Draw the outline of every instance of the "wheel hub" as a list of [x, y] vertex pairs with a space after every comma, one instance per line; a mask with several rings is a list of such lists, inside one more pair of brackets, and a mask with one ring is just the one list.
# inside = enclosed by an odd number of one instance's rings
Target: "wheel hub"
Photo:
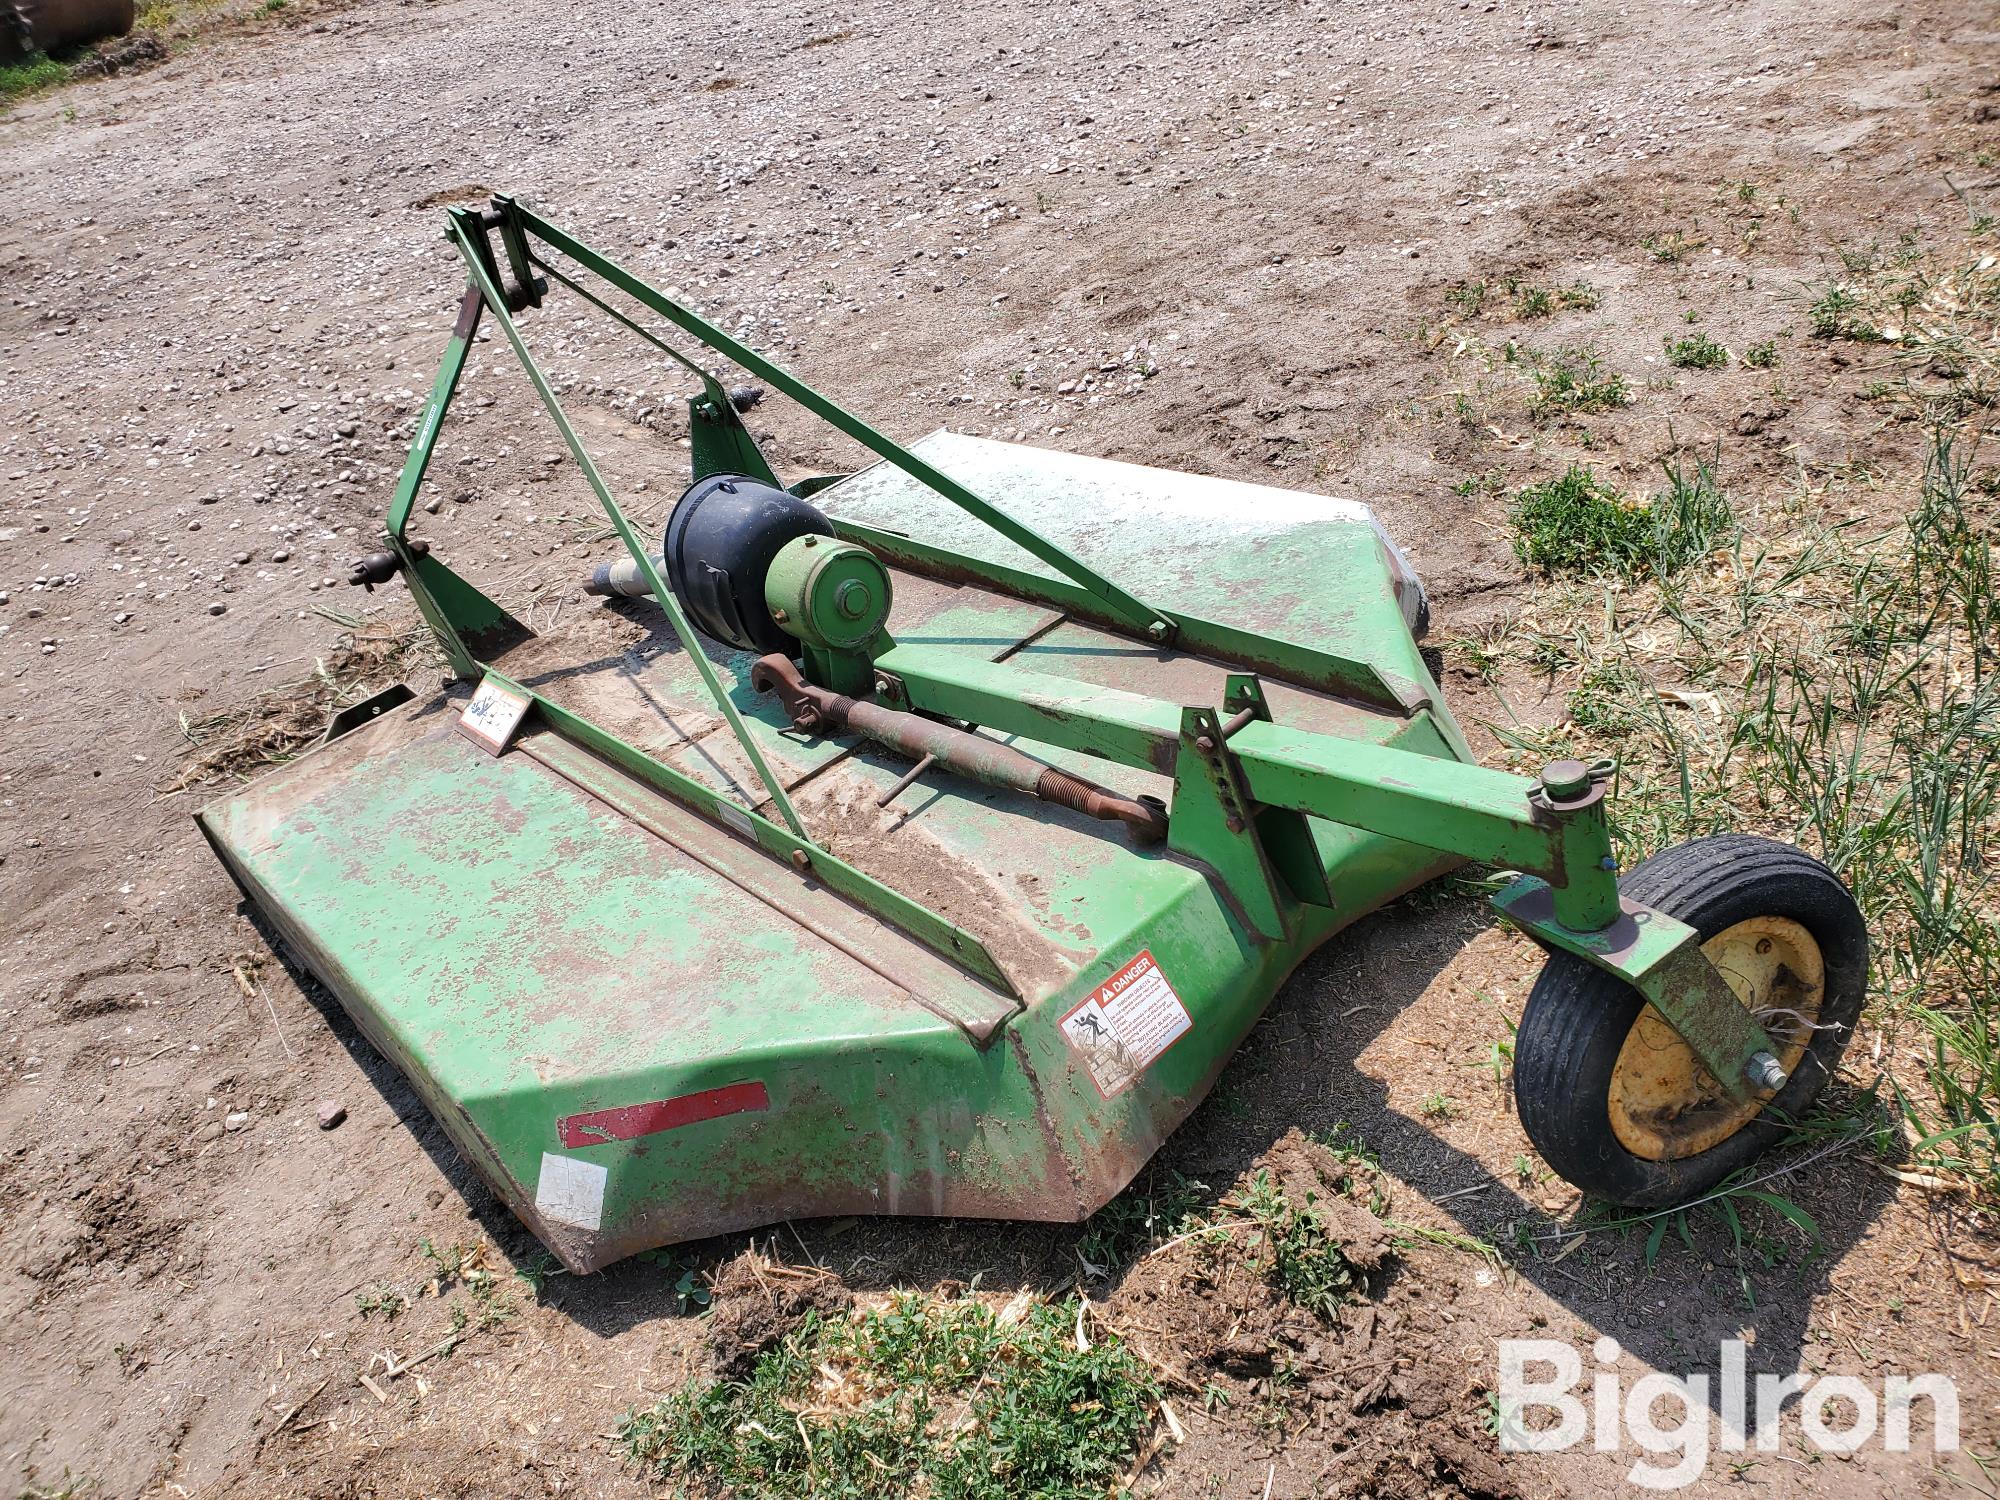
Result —
[[[1653, 1007], [1645, 1007], [1627, 1035], [1613, 1070], [1607, 1104], [1613, 1132], [1627, 1151], [1646, 1160], [1680, 1160], [1707, 1151], [1736, 1133], [1760, 1112], [1769, 1094], [1734, 1100]], [[1733, 925], [1702, 945], [1703, 954], [1725, 979], [1736, 998], [1757, 1016], [1775, 1042], [1778, 1060], [1788, 1074], [1796, 1070], [1810, 1042], [1824, 995], [1824, 960], [1816, 941], [1802, 925], [1786, 917], [1757, 917]]]

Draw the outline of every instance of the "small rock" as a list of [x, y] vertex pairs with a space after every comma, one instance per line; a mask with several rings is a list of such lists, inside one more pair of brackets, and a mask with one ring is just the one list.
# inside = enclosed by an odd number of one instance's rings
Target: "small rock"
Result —
[[227, 606], [222, 601], [217, 601], [208, 605], [207, 610], [208, 614], [212, 616], [221, 616], [226, 612]]
[[282, 563], [288, 561], [291, 555], [289, 549], [281, 547], [274, 550], [271, 555], [271, 561], [275, 563]]
[[193, 1134], [193, 1140], [203, 1143], [213, 1141], [220, 1138], [224, 1133], [224, 1128], [221, 1123], [211, 1121], [198, 1128]]
[[246, 1111], [237, 1111], [227, 1115], [223, 1123], [226, 1130], [230, 1132], [239, 1132], [247, 1126], [251, 1115]]
[[316, 1115], [320, 1130], [332, 1130], [344, 1121], [347, 1113], [344, 1106], [335, 1100], [327, 1099], [318, 1103]]

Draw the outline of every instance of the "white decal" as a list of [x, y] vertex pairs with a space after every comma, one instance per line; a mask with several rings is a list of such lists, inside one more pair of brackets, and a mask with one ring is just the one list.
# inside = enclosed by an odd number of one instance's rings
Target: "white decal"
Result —
[[558, 1154], [545, 1152], [537, 1185], [536, 1207], [545, 1218], [564, 1225], [591, 1231], [599, 1230], [608, 1176], [605, 1166]]
[[459, 726], [463, 732], [491, 754], [498, 756], [504, 752], [531, 706], [530, 699], [505, 687], [490, 677], [483, 680], [461, 715]]
[[1082, 1055], [1101, 1094], [1110, 1099], [1123, 1091], [1192, 1026], [1191, 1016], [1149, 952], [1141, 952], [1061, 1020], [1065, 1037]]

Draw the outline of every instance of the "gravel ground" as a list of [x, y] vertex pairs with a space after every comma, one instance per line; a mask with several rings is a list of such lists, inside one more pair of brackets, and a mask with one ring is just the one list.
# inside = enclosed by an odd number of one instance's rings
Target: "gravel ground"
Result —
[[[1595, 436], [1611, 472], [1646, 472], [1669, 432], [1727, 440], [1742, 474], [1916, 452], [1837, 405], [1841, 372], [1805, 360], [1798, 289], [1841, 245], [1963, 216], [1937, 177], [1996, 133], [1972, 100], [1996, 41], [1991, 7], [1784, 3], [1114, 4], [1005, 0], [947, 17], [878, 3], [643, 10], [591, 2], [551, 16], [461, 1], [356, 0], [245, 27], [160, 66], [33, 99], [0, 127], [0, 777], [0, 1346], [16, 1376], [0, 1403], [0, 1455], [22, 1484], [88, 1475], [109, 1494], [637, 1494], [599, 1436], [628, 1402], [684, 1373], [694, 1346], [666, 1294], [634, 1272], [573, 1286], [384, 1406], [351, 1378], [388, 1333], [353, 1310], [357, 1289], [411, 1278], [417, 1241], [514, 1236], [392, 1073], [273, 966], [190, 824], [181, 728], [311, 672], [353, 619], [408, 621], [399, 589], [362, 597], [337, 583], [376, 531], [460, 289], [439, 206], [513, 190], [907, 439], [937, 426], [1367, 499], [1417, 558], [1447, 631], [1507, 614], [1521, 581], [1488, 493], [1455, 493], [1467, 474], [1540, 475], [1559, 459], [1500, 402], [1483, 429], [1455, 420], [1444, 288], [1465, 277], [1588, 278], [1605, 300], [1521, 337], [1587, 340], [1643, 375], [1686, 305], [1738, 339], [1780, 338], [1799, 361], [1785, 420], [1761, 417], [1760, 377], [1648, 397]], [[1389, 1122], [1399, 1176], [1434, 1191], [1469, 1160], [1499, 1172], [1521, 1143], [1509, 1116], [1461, 1129], [1446, 1152], [1409, 1117], [1475, 989], [1525, 984], [1525, 958], [1489, 931], [1458, 961], [1464, 919], [1416, 914], [1383, 921], [1295, 985], [1285, 1026], [1334, 1011], [1358, 974], [1398, 990], [1411, 1008], [1334, 1051], [1343, 1082], [1202, 1125], [1192, 1150], [1241, 1166], [1281, 1131], [1290, 1106]], [[589, 505], [496, 344], [482, 344], [428, 490], [426, 532], [510, 606], [562, 598], [593, 551], [559, 522]], [[655, 429], [670, 460], [686, 385], [665, 362], [612, 358], [617, 332], [563, 310], [532, 330], [568, 398], [599, 434]], [[1888, 1277], [1921, 1240], [1921, 1214], [1858, 1169], [1828, 1186], [1831, 1259], [1779, 1287], [1763, 1344], [1803, 1341], [1839, 1272]], [[1258, 1493], [1266, 1453], [1221, 1427], [1163, 1463], [1167, 1493]], [[1990, 1341], [1943, 1301], [1870, 1348], [1991, 1378]], [[925, 1226], [879, 1242], [891, 1277], [946, 1279], [985, 1264], [977, 1227]], [[1554, 1275], [1511, 1294], [1568, 1323], [1653, 1320], [1629, 1284], [1582, 1294]], [[1910, 1493], [1939, 1481], [1883, 1457], [1824, 1481], [1763, 1468], [1758, 1480], [1839, 1494]], [[759, 414], [785, 467], [839, 464], [840, 448], [782, 413]], [[1515, 1474], [1528, 1492], [1610, 1483], [1612, 1470], [1580, 1454]], [[1790, 203], [1747, 241], [1723, 191], [1743, 179]], [[1668, 277], [1640, 241], [1702, 222], [1702, 245]], [[643, 455], [609, 466], [662, 506], [672, 465]], [[1326, 1492], [1276, 1444], [1273, 1496]], [[316, 1399], [307, 1433], [272, 1430], [299, 1399]], [[1017, 1274], [1031, 1282], [1054, 1241], [1038, 1230]], [[337, 1132], [313, 1128], [321, 1097], [351, 1112]], [[1715, 1289], [1694, 1270], [1674, 1293], [1702, 1306]], [[1405, 952], [1422, 958], [1419, 984], [1391, 980]], [[1440, 1285], [1471, 1274], [1440, 1255]]]

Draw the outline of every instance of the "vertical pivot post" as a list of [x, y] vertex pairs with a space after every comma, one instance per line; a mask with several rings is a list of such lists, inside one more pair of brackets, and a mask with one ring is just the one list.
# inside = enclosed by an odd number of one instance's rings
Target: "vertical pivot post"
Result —
[[1560, 760], [1545, 766], [1530, 802], [1557, 820], [1563, 883], [1553, 888], [1555, 919], [1576, 932], [1598, 932], [1618, 919], [1622, 911], [1617, 886], [1617, 867], [1604, 808], [1607, 783], [1616, 766], [1608, 761], [1590, 765], [1574, 760]]

